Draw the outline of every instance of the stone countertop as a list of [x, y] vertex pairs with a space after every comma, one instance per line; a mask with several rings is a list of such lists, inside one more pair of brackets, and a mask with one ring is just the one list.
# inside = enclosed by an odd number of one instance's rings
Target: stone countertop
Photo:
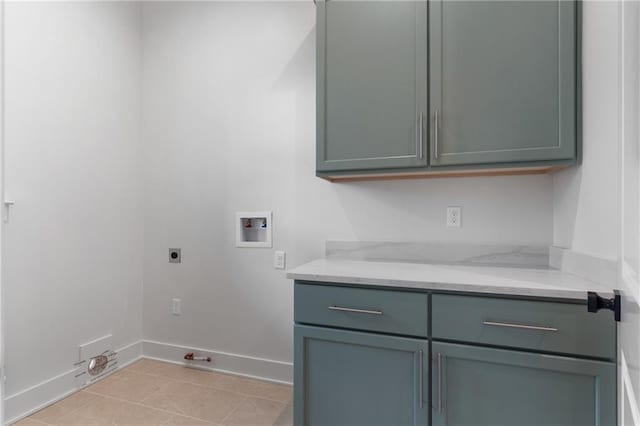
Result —
[[581, 300], [586, 301], [588, 291], [594, 291], [605, 297], [612, 297], [612, 290], [602, 285], [559, 270], [551, 269], [532, 269], [513, 267], [499, 267], [414, 263], [354, 260], [335, 258], [322, 258], [287, 271], [287, 278], [296, 280], [416, 289], [494, 294], [533, 297]]

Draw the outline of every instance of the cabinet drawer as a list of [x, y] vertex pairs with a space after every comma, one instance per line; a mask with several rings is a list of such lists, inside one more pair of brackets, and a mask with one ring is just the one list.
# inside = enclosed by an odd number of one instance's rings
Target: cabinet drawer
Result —
[[612, 359], [616, 358], [616, 332], [615, 323], [610, 312], [588, 313], [585, 305], [552, 302], [528, 301], [483, 297], [448, 295], [434, 295], [432, 302], [433, 320], [432, 338], [527, 349]]
[[294, 322], [322, 325], [405, 335], [427, 337], [428, 323], [428, 294], [394, 291], [307, 284], [296, 282], [294, 290]]

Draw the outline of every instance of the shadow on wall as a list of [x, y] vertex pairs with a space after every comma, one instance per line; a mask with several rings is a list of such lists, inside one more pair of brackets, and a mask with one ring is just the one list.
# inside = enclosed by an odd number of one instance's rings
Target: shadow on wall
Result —
[[306, 36], [290, 60], [285, 66], [280, 76], [272, 88], [276, 91], [283, 90], [288, 91], [292, 90], [297, 91], [306, 91], [315, 89], [315, 68], [316, 30], [314, 26]]
[[554, 182], [553, 186], [554, 192], [554, 240], [553, 244], [558, 247], [570, 249], [574, 240], [575, 230], [577, 221], [578, 209], [580, 202], [580, 197], [582, 182], [582, 167], [578, 166], [557, 172], [554, 177]]

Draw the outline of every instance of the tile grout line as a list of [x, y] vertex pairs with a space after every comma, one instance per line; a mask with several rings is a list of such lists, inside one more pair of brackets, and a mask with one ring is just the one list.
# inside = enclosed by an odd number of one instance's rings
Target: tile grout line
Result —
[[[84, 390], [84, 388], [80, 388], [77, 392], [75, 392], [62, 400], [50, 405], [27, 417], [34, 421], [39, 422], [46, 425], [53, 425], [44, 421], [31, 417], [34, 415], [65, 400], [66, 399], [78, 394]], [[85, 407], [91, 403], [91, 401], [88, 401], [83, 404], [81, 404], [77, 407], [68, 411], [64, 412], [56, 421], [58, 421], [62, 418], [75, 412]]]
[[[139, 401], [132, 401], [90, 390], [96, 383], [78, 389], [74, 394], [83, 392], [94, 397], [90, 400], [64, 413], [60, 418], [70, 415], [84, 408], [96, 400], [96, 397], [101, 397], [141, 407], [165, 414], [169, 415], [167, 422], [174, 416], [179, 416], [198, 421], [214, 426], [221, 426], [250, 398], [260, 399], [281, 405], [280, 415], [290, 402], [290, 399], [286, 401], [278, 399], [252, 394], [230, 390], [222, 386], [217, 386], [214, 384], [204, 384], [178, 378], [169, 377], [161, 374], [154, 374], [143, 369], [142, 371], [136, 370], [128, 370], [136, 363], [119, 370], [120, 373], [126, 372], [162, 380], [166, 383], [180, 383], [206, 389], [210, 389], [223, 392], [241, 397], [238, 403], [222, 418], [221, 423], [215, 423], [186, 414], [181, 411], [179, 413], [148, 405], [143, 402], [162, 389], [157, 389], [146, 396]], [[193, 369], [195, 371], [200, 371], [204, 374], [210, 373], [242, 379], [251, 382], [264, 383], [261, 380], [242, 377], [231, 374], [212, 372]], [[52, 424], [33, 418], [29, 415], [30, 420], [43, 425], [52, 426]], [[286, 387], [290, 386], [279, 384], [274, 384], [264, 381], [268, 385]], [[119, 382], [123, 378], [115, 378], [115, 381]], [[115, 373], [108, 377], [115, 377]]]
[[276, 421], [282, 416], [285, 411], [286, 407], [287, 409], [288, 404], [283, 404], [283, 406], [280, 410], [278, 414], [278, 415], [274, 421], [274, 426]]
[[238, 409], [242, 406], [243, 403], [248, 401], [250, 397], [251, 398], [258, 399], [262, 399], [265, 401], [276, 403], [282, 405], [278, 413], [273, 420], [269, 426], [274, 426], [276, 422], [280, 416], [284, 411], [287, 406], [287, 404], [280, 403], [276, 401], [263, 399], [264, 398], [250, 396], [246, 397], [222, 420], [222, 426], [227, 426], [226, 421], [233, 416]]
[[177, 413], [159, 408], [146, 405], [141, 402], [136, 402], [119, 398], [114, 396], [101, 394], [93, 392], [85, 391], [86, 392], [96, 396], [102, 397], [120, 402], [124, 402], [130, 404], [157, 411], [167, 414], [180, 416], [199, 421], [215, 426], [222, 426], [221, 424], [215, 423], [210, 422], [210, 421], [195, 417], [182, 413]]
[[[248, 393], [228, 390], [221, 386], [209, 385], [205, 385], [201, 383], [191, 382], [184, 380], [171, 377], [136, 371], [132, 371], [132, 373], [141, 374], [152, 377], [158, 377], [176, 382], [199, 386], [210, 389], [214, 389], [249, 397], [265, 399], [268, 401], [277, 402], [281, 404], [287, 405], [290, 400], [284, 401], [266, 396], [259, 395]], [[268, 382], [264, 382], [271, 386], [288, 386]], [[227, 374], [232, 377], [236, 377], [245, 379], [245, 377]], [[246, 379], [249, 380], [253, 380], [262, 383], [262, 381], [255, 379]], [[202, 371], [205, 373], [209, 373], [208, 371], [200, 370], [196, 371]], [[223, 374], [222, 372], [217, 374]]]
[[[207, 420], [189, 415], [183, 412], [177, 413], [167, 410], [145, 404], [144, 401], [145, 401], [158, 391], [155, 391], [138, 402], [123, 399], [113, 396], [88, 391], [84, 391], [93, 395], [99, 396], [118, 401], [140, 406], [165, 413], [186, 417], [191, 419], [205, 422], [217, 426], [224, 426], [225, 423], [249, 398], [262, 399], [282, 406], [279, 414], [281, 414], [288, 404], [279, 401], [262, 398], [251, 395], [247, 395], [237, 392], [225, 391], [242, 397], [242, 398], [232, 409], [229, 413], [222, 418], [221, 423], [213, 423]], [[210, 389], [211, 388], [194, 383], [182, 382], [177, 382], [180, 383], [184, 383]]]
[[[233, 393], [247, 397], [253, 397], [268, 400], [268, 401], [277, 402], [286, 405], [290, 400], [284, 401], [277, 399], [264, 396], [229, 390], [221, 386], [209, 385], [198, 383], [192, 381], [188, 381], [183, 379], [178, 379], [161, 375], [158, 375], [145, 372], [133, 371], [129, 371], [133, 373], [141, 374], [156, 378], [161, 378], [176, 382], [189, 384], [206, 388], [218, 390]], [[279, 386], [288, 386], [286, 385], [273, 384], [268, 382], [263, 382], [270, 385]], [[235, 378], [245, 378], [241, 376], [228, 375]], [[260, 382], [259, 380], [255, 379], [246, 379], [249, 380], [254, 380]], [[203, 373], [208, 373], [207, 371], [201, 370], [196, 370], [205, 372]]]
[[225, 417], [221, 420], [221, 424], [224, 426], [226, 421], [230, 418], [247, 399], [247, 397], [243, 397], [243, 399], [239, 401], [239, 402]]
[[48, 426], [52, 426], [48, 423], [44, 422], [40, 420], [35, 419], [28, 417], [26, 417], [16, 422], [11, 424], [11, 426], [15, 425], [19, 423], [24, 420], [29, 419], [29, 420], [34, 422], [37, 424], [45, 425]]
[[[147, 400], [157, 393], [162, 391], [158, 389], [147, 396], [140, 401], [137, 405], [140, 405], [144, 407], [149, 408], [156, 410], [169, 412], [169, 410], [164, 410], [144, 403]], [[210, 421], [198, 418], [185, 413], [178, 408], [176, 409], [180, 411], [180, 413], [172, 413], [172, 415], [176, 415], [181, 416], [200, 421], [210, 424], [218, 426], [218, 424], [210, 422]]]

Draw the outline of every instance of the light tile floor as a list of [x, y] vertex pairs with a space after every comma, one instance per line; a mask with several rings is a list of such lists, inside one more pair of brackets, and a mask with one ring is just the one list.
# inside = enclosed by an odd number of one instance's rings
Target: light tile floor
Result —
[[67, 425], [211, 425], [236, 426], [292, 426], [292, 387], [243, 377], [186, 368], [181, 366], [147, 359], [143, 359], [76, 393], [18, 422], [17, 426]]

